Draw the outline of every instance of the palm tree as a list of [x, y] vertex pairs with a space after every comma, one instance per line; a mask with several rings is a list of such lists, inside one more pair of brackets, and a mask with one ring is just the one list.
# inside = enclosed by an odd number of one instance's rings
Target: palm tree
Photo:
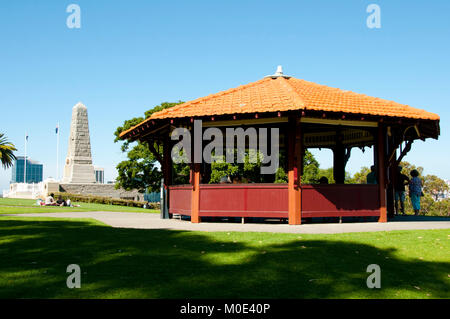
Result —
[[3, 133], [0, 133], [0, 161], [4, 169], [6, 169], [13, 165], [13, 162], [16, 158], [16, 156], [12, 153], [17, 150], [13, 144], [8, 141], [7, 140]]

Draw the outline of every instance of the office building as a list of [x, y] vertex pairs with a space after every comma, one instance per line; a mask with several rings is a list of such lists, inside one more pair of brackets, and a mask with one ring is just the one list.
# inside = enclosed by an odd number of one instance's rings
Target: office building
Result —
[[94, 170], [96, 183], [104, 184], [104, 169], [99, 167], [94, 167]]
[[43, 181], [43, 164], [41, 164], [28, 158], [26, 162], [26, 181], [24, 180], [25, 176], [24, 177], [25, 171], [25, 156], [17, 156], [12, 168], [12, 174], [11, 183], [38, 183]]

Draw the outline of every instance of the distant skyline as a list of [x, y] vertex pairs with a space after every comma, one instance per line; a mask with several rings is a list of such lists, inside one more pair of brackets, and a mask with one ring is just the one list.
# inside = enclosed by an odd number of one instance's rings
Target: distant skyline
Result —
[[[347, 1], [169, 1], [113, 1], [99, 0], [44, 1], [21, 0], [0, 2], [0, 38], [2, 42], [0, 53], [0, 106], [2, 125], [0, 130], [18, 149], [15, 155], [24, 156], [24, 134], [28, 133], [27, 157], [44, 164], [44, 178], [56, 176], [56, 124], [60, 129], [59, 174], [62, 178], [69, 136], [72, 107], [80, 101], [87, 106], [89, 118], [93, 164], [105, 169], [105, 182], [116, 178], [116, 165], [125, 158], [118, 143], [114, 143], [114, 132], [125, 120], [143, 115], [145, 111], [163, 102], [187, 101], [255, 81], [275, 72], [277, 66], [282, 65], [285, 74], [317, 83], [391, 100], [439, 114], [441, 118], [441, 135], [438, 140], [416, 141], [404, 160], [424, 168], [426, 173], [450, 180], [450, 134], [449, 130], [450, 72], [450, 2], [445, 0], [424, 2], [351, 0]], [[353, 151], [347, 168], [352, 174], [371, 164], [372, 152], [369, 148], [364, 155], [358, 150]], [[369, 15], [366, 10], [369, 4], [378, 4], [381, 10], [381, 29], [368, 29], [366, 22]], [[70, 14], [65, 11], [70, 4], [77, 4], [81, 10], [81, 28], [68, 28], [66, 21]], [[317, 154], [322, 168], [333, 166], [331, 152], [325, 150]], [[0, 190], [9, 188], [11, 169], [0, 171]]]

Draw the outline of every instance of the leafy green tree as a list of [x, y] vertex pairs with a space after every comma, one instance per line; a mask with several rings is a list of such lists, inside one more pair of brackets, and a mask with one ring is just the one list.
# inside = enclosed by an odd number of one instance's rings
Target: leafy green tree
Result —
[[316, 181], [314, 182], [317, 183], [321, 179], [319, 178], [325, 177], [328, 179], [328, 183], [331, 184], [335, 184], [334, 176], [333, 172], [333, 168], [331, 167], [332, 168], [322, 169], [319, 168], [319, 169]]
[[16, 158], [13, 152], [17, 150], [13, 144], [7, 140], [3, 133], [0, 133], [0, 161], [4, 169], [6, 169], [13, 165], [13, 162]]
[[160, 181], [163, 175], [156, 165], [156, 161], [153, 154], [150, 152], [146, 143], [140, 143], [133, 147], [127, 154], [127, 160], [120, 162], [117, 166], [118, 176], [116, 182], [116, 187], [128, 190], [136, 189], [142, 192], [147, 191], [156, 191], [159, 187]]
[[239, 169], [237, 165], [232, 163], [228, 163], [224, 160], [222, 161], [216, 161], [212, 163], [211, 164], [211, 177], [209, 183], [213, 184], [215, 183], [219, 183], [222, 178], [225, 177], [231, 177], [238, 173]]
[[424, 175], [424, 168], [419, 166], [418, 168], [414, 165], [407, 162], [401, 162], [399, 166], [402, 166], [402, 173], [410, 177], [410, 173], [414, 168], [419, 172], [419, 176], [422, 180], [423, 192], [428, 194], [433, 197], [436, 202], [440, 195], [449, 190], [449, 188], [446, 182], [435, 175]]
[[275, 182], [273, 183], [287, 183], [288, 181], [288, 177], [284, 169], [280, 166], [277, 170], [275, 174]]
[[439, 197], [443, 194], [449, 190], [449, 188], [446, 182], [435, 175], [426, 175], [424, 178], [423, 192], [430, 194], [433, 197], [435, 201], [439, 200]]
[[[122, 142], [121, 148], [122, 152], [127, 153], [127, 159], [121, 162], [117, 165], [118, 175], [116, 182], [116, 188], [123, 188], [127, 190], [136, 189], [142, 192], [149, 191], [155, 191], [159, 189], [162, 176], [161, 170], [157, 164], [157, 160], [154, 155], [150, 152], [147, 143], [139, 141], [132, 145], [129, 141], [122, 141], [119, 137], [121, 133], [142, 122], [143, 120], [148, 118], [154, 113], [173, 106], [184, 103], [180, 101], [174, 103], [164, 102], [145, 112], [145, 117], [137, 117], [124, 121], [124, 124], [116, 129], [115, 134], [115, 142]], [[179, 170], [182, 174], [174, 174], [175, 179], [186, 178], [185, 173], [185, 165], [174, 165], [174, 168]], [[154, 148], [162, 157], [162, 147], [155, 143]]]
[[420, 167], [416, 167], [416, 166], [405, 161], [401, 161], [400, 165], [402, 168], [402, 169], [401, 173], [411, 178], [410, 173], [411, 171], [415, 169], [416, 170], [419, 172], [419, 177], [422, 176], [423, 176], [424, 168], [419, 166]]
[[363, 166], [365, 167], [361, 167], [360, 171], [356, 173], [355, 173], [353, 177], [349, 179], [349, 182], [353, 184], [366, 184], [367, 182], [367, 176], [370, 172], [370, 168]]
[[306, 150], [304, 155], [303, 162], [304, 163], [303, 174], [301, 180], [302, 184], [310, 184], [317, 183], [318, 179], [320, 178], [319, 175], [319, 164], [312, 153], [310, 151]]
[[140, 123], [151, 116], [152, 114], [160, 111], [174, 106], [185, 102], [179, 101], [177, 102], [164, 102], [145, 112], [145, 117], [136, 117], [129, 120], [125, 120], [123, 125], [118, 127], [115, 132], [115, 138], [114, 142], [122, 142], [121, 148], [122, 152], [127, 152], [130, 142], [121, 140], [119, 137], [121, 133]]
[[[419, 173], [419, 177], [422, 181], [424, 196], [421, 197], [421, 213], [425, 215], [438, 216], [450, 216], [450, 199], [446, 199], [440, 200], [439, 195], [449, 190], [448, 186], [445, 181], [434, 175], [424, 175], [424, 167], [418, 167], [408, 162], [404, 161], [399, 164], [402, 166], [402, 173], [410, 177], [411, 170], [416, 169]], [[405, 208], [408, 213], [413, 211], [410, 200], [405, 200]], [[407, 193], [409, 191], [407, 187]]]
[[[304, 166], [303, 169], [303, 174], [301, 177], [301, 184], [308, 184], [317, 183], [319, 174], [319, 164], [312, 153], [306, 149], [303, 159]], [[277, 170], [275, 174], [275, 183], [288, 183], [288, 176], [286, 172], [287, 170], [281, 165]], [[280, 151], [280, 164], [285, 163], [285, 155]]]
[[440, 201], [436, 202], [435, 201], [436, 206], [433, 212], [433, 214], [437, 215], [438, 216], [443, 216], [447, 217], [450, 216], [450, 198], [447, 198]]
[[237, 163], [236, 157], [234, 163], [226, 163], [223, 155], [220, 161], [216, 161], [211, 164], [211, 176], [210, 183], [219, 183], [222, 177], [232, 177], [236, 175], [240, 176], [243, 182], [253, 182], [257, 183], [262, 181], [263, 177], [260, 173], [262, 155], [259, 151], [257, 154], [250, 155], [248, 149], [244, 157], [244, 163]]

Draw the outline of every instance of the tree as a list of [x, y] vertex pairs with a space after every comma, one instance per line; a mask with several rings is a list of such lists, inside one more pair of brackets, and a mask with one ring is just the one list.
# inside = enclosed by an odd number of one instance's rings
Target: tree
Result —
[[[410, 177], [411, 170], [416, 169], [419, 173], [422, 180], [423, 190], [424, 196], [421, 197], [421, 213], [434, 216], [450, 216], [450, 199], [439, 200], [440, 195], [444, 193], [449, 190], [449, 188], [445, 181], [434, 175], [423, 175], [424, 171], [423, 167], [418, 167], [408, 162], [401, 162], [399, 166], [402, 166], [402, 173]], [[407, 211], [412, 211], [412, 207], [410, 201], [407, 199], [405, 207]]]
[[319, 178], [319, 164], [312, 153], [306, 149], [303, 160], [304, 165], [302, 179], [301, 177], [301, 182], [304, 184], [308, 184], [317, 183]]
[[[310, 184], [317, 183], [319, 178], [319, 164], [312, 153], [306, 149], [303, 159], [303, 174], [301, 177], [301, 184]], [[288, 183], [288, 176], [284, 167], [280, 166], [277, 170], [275, 174], [275, 183]], [[281, 164], [285, 162], [285, 155], [280, 151], [280, 162]]]
[[7, 140], [3, 133], [0, 133], [0, 161], [4, 169], [6, 169], [12, 166], [13, 162], [16, 158], [16, 157], [13, 152], [17, 150], [13, 144]]
[[419, 176], [423, 176], [423, 174], [424, 168], [419, 166], [420, 167], [416, 167], [416, 166], [405, 161], [403, 161], [398, 165], [402, 167], [402, 169], [401, 173], [406, 175], [410, 177], [410, 172], [415, 169], [419, 172]]
[[402, 173], [410, 177], [411, 170], [415, 169], [419, 172], [419, 176], [421, 176], [423, 188], [423, 192], [429, 194], [436, 202], [442, 194], [449, 190], [449, 188], [446, 182], [435, 175], [423, 175], [424, 171], [423, 167], [417, 167], [407, 162], [401, 162], [399, 166], [402, 166]]
[[288, 177], [284, 169], [280, 166], [277, 170], [275, 174], [275, 179], [274, 183], [278, 183], [282, 184], [283, 183], [287, 183], [288, 181]]
[[446, 182], [435, 175], [425, 175], [424, 180], [423, 191], [431, 195], [435, 201], [438, 201], [439, 199], [445, 192], [449, 190], [449, 188]]
[[253, 182], [257, 183], [262, 181], [264, 178], [260, 173], [262, 154], [258, 152], [252, 155], [250, 151], [247, 148], [244, 158], [244, 163], [237, 163], [236, 151], [234, 152], [235, 156], [235, 163], [227, 163], [223, 155], [221, 161], [216, 161], [211, 164], [211, 177], [209, 183], [219, 183], [222, 177], [232, 177], [236, 175], [240, 176], [243, 182]]
[[[162, 176], [159, 166], [155, 157], [150, 151], [147, 143], [138, 141], [132, 148], [129, 141], [123, 141], [121, 147], [121, 151], [127, 154], [127, 160], [121, 162], [117, 165], [118, 175], [116, 182], [116, 188], [123, 188], [127, 190], [136, 189], [141, 192], [150, 191], [155, 191], [159, 189]], [[145, 117], [137, 117], [124, 121], [123, 125], [117, 128], [114, 134], [116, 137], [115, 142], [121, 141], [119, 137], [121, 133], [142, 122], [143, 120], [148, 118], [154, 113], [173, 106], [184, 103], [180, 101], [174, 103], [164, 102], [145, 112]], [[155, 143], [153, 146], [162, 157], [162, 147]], [[174, 165], [175, 168], [183, 171], [183, 165]], [[178, 178], [185, 177], [182, 175], [174, 175]]]
[[154, 155], [150, 152], [146, 143], [139, 143], [127, 153], [127, 160], [119, 163], [116, 168], [118, 172], [116, 187], [128, 190], [136, 189], [142, 192], [149, 191], [155, 191], [159, 188], [159, 184], [162, 177], [162, 173], [156, 166]]
[[369, 168], [364, 166], [365, 167], [361, 167], [360, 171], [354, 174], [354, 175], [349, 181], [350, 183], [355, 184], [366, 184], [367, 182], [367, 176], [370, 172], [370, 170]]
[[333, 172], [333, 168], [331, 167], [326, 169], [321, 169], [319, 168], [317, 179], [315, 182], [318, 182], [319, 179], [323, 177], [326, 177], [328, 181], [329, 184], [335, 184], [334, 176]]

